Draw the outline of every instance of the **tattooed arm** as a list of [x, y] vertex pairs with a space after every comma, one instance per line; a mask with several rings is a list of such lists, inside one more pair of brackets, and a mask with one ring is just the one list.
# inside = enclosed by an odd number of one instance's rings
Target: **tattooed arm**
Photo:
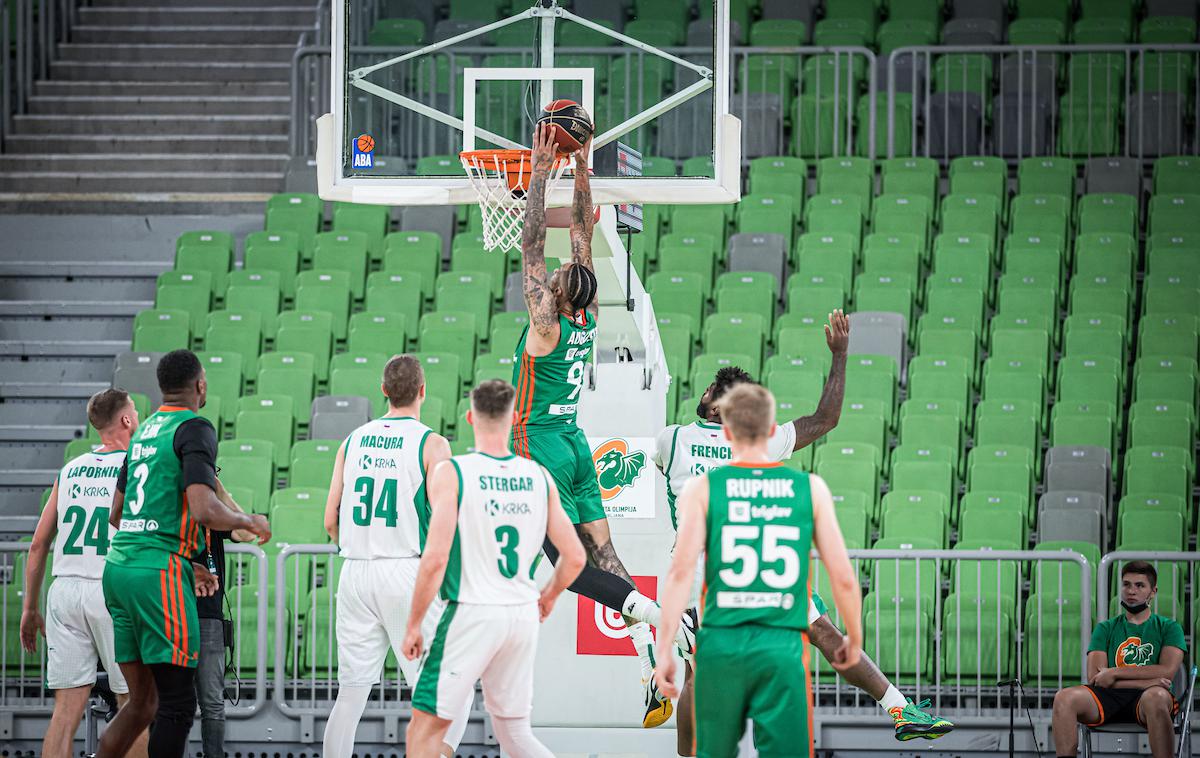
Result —
[[817, 407], [813, 414], [795, 419], [792, 423], [795, 429], [795, 439], [794, 450], [799, 450], [811, 444], [834, 428], [839, 420], [844, 397], [849, 329], [849, 318], [839, 309], [829, 315], [829, 324], [824, 328], [832, 358], [830, 373], [826, 381]]
[[[572, 262], [583, 265], [594, 273], [591, 248], [595, 219], [588, 170], [588, 156], [590, 140], [575, 154], [574, 191], [570, 231]], [[585, 308], [595, 316], [598, 314], [598, 299], [594, 298]]]
[[555, 296], [550, 288], [546, 268], [544, 251], [546, 235], [545, 201], [546, 185], [556, 149], [550, 128], [546, 126], [535, 129], [532, 155], [533, 167], [527, 198], [522, 244], [523, 289], [530, 319], [530, 337], [536, 338], [541, 348], [552, 347], [558, 341], [558, 313]]

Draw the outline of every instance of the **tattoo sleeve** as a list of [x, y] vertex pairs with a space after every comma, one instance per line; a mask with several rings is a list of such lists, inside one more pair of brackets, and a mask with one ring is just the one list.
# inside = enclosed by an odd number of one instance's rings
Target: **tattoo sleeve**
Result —
[[[577, 165], [575, 172], [570, 234], [572, 258], [574, 263], [583, 265], [594, 273], [591, 247], [595, 221], [590, 182], [586, 167]], [[585, 307], [595, 315], [598, 309], [596, 297]]]
[[544, 335], [550, 335], [557, 320], [557, 310], [555, 306], [555, 299], [548, 282], [544, 251], [546, 234], [545, 199], [547, 172], [535, 168], [528, 190], [522, 242], [523, 289], [532, 328]]
[[798, 418], [793, 421], [796, 437], [794, 450], [798, 450], [811, 444], [834, 428], [839, 420], [844, 398], [847, 357], [845, 353], [834, 354], [829, 376], [824, 385], [821, 397], [815, 412], [811, 415]]
[[601, 570], [624, 579], [633, 585], [633, 580], [616, 553], [615, 549], [610, 541], [600, 544], [596, 541], [595, 537], [580, 529], [579, 535], [586, 552], [589, 564]]

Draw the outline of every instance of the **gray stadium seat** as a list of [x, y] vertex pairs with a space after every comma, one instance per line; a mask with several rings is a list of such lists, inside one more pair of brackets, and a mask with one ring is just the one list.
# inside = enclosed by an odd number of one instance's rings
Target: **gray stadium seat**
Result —
[[953, 18], [957, 20], [962, 19], [988, 20], [993, 22], [997, 28], [1003, 31], [1006, 27], [1006, 16], [1007, 0], [956, 0], [953, 4]]
[[1097, 446], [1071, 446], [1061, 445], [1050, 447], [1047, 451], [1045, 457], [1046, 465], [1066, 463], [1094, 463], [1102, 465], [1111, 472], [1112, 468], [1111, 452], [1106, 448]]
[[[714, 25], [712, 19], [698, 19], [689, 24], [687, 30], [687, 47], [711, 47], [714, 39]], [[745, 40], [741, 26], [736, 20], [730, 20], [730, 45], [743, 45]], [[607, 4], [617, 6], [617, 4], [607, 0]]]
[[425, 24], [427, 35], [433, 28], [438, 14], [438, 4], [423, 0], [384, 0], [381, 4], [382, 18], [412, 18], [419, 19]]
[[926, 126], [926, 137], [929, 155], [939, 157], [953, 157], [977, 154], [984, 152], [981, 138], [983, 133], [984, 113], [982, 98], [977, 93], [957, 92], [943, 92], [930, 94], [929, 117]]
[[1005, 157], [1023, 157], [1047, 154], [1052, 132], [1051, 117], [1051, 100], [1049, 96], [1034, 98], [1031, 93], [1024, 96], [1017, 94], [1002, 94], [995, 96], [993, 103], [993, 139], [998, 155]]
[[283, 193], [300, 193], [317, 194], [318, 190], [315, 159], [306, 156], [292, 157], [288, 163], [285, 173]]
[[1026, 53], [1005, 55], [998, 72], [999, 91], [1004, 94], [1014, 94], [1027, 93], [1028, 97], [1046, 98], [1053, 102], [1057, 92], [1056, 84], [1059, 73], [1058, 61], [1053, 54]]
[[1046, 465], [1045, 472], [1045, 490], [1048, 492], [1065, 490], [1070, 491], [1087, 491], [1102, 495], [1108, 503], [1110, 496], [1111, 476], [1106, 468], [1101, 464], [1080, 462], [1056, 463]]
[[159, 352], [137, 352], [128, 351], [117, 354], [114, 361], [113, 386], [131, 392], [135, 392], [146, 395], [153, 409], [161, 405], [162, 399], [156, 375], [157, 365], [165, 353]]
[[526, 306], [522, 284], [522, 273], [519, 271], [509, 273], [506, 278], [504, 292], [504, 305], [506, 311], [517, 311], [524, 310]]
[[1051, 510], [1044, 514], [1038, 529], [1038, 542], [1067, 541], [1087, 542], [1102, 546], [1103, 520], [1101, 512], [1093, 510], [1075, 509], [1077, 510]]
[[712, 94], [709, 92], [691, 99], [659, 117], [657, 128], [657, 144], [656, 155], [674, 159], [683, 159], [711, 152], [713, 143]]
[[902, 383], [906, 366], [906, 341], [905, 318], [900, 314], [880, 312], [859, 312], [849, 314], [851, 325], [850, 338], [848, 350], [849, 354], [886, 355], [893, 357], [900, 371]]
[[1142, 172], [1141, 162], [1135, 158], [1109, 157], [1105, 158], [1093, 158], [1086, 161], [1084, 175], [1084, 194], [1107, 193], [1130, 194], [1140, 199]]
[[1150, 17], [1159, 16], [1168, 16], [1192, 18], [1194, 21], [1197, 17], [1197, 5], [1196, 0], [1145, 0], [1146, 15]]
[[405, 231], [430, 231], [439, 234], [443, 242], [443, 258], [448, 260], [450, 252], [452, 239], [456, 227], [455, 207], [451, 206], [438, 207], [434, 206], [406, 206], [401, 209], [400, 216], [400, 230]]
[[1002, 22], [997, 22], [994, 18], [957, 17], [945, 23], [942, 35], [942, 41], [944, 45], [995, 45], [1001, 43], [1003, 36], [1003, 29]]
[[[1107, 505], [1102, 497], [1096, 493], [1069, 491], [1064, 490], [1044, 493], [1038, 501], [1038, 524], [1045, 523], [1045, 515], [1050, 512], [1064, 512], [1093, 511], [1105, 514]], [[1105, 530], [1106, 525], [1101, 521], [1101, 545], [1107, 545], [1107, 534]]]
[[574, 0], [571, 10], [577, 15], [595, 22], [608, 21], [616, 31], [621, 31], [624, 27], [625, 16], [623, 3], [610, 0]]
[[371, 406], [367, 398], [356, 396], [324, 396], [313, 399], [309, 435], [309, 439], [344, 439], [355, 429], [368, 421], [371, 416]]
[[743, 158], [750, 159], [770, 155], [778, 155], [784, 153], [784, 142], [782, 128], [782, 107], [780, 95], [772, 93], [740, 93], [732, 96], [730, 102], [731, 112], [741, 120], [742, 130]]
[[442, 41], [454, 37], [482, 26], [483, 22], [475, 20], [466, 20], [444, 19], [439, 21], [434, 25], [433, 32], [433, 42]]
[[1178, 93], [1167, 93], [1145, 92], [1130, 96], [1128, 113], [1129, 131], [1128, 151], [1133, 155], [1152, 156], [1175, 155], [1184, 152], [1183, 107]]
[[766, 19], [797, 19], [804, 22], [810, 33], [813, 27], [815, 10], [820, 4], [819, 0], [761, 0], [762, 17]]
[[781, 234], [736, 233], [729, 238], [728, 249], [729, 271], [760, 271], [773, 274], [778, 278], [781, 293], [786, 278], [787, 250], [787, 242]]

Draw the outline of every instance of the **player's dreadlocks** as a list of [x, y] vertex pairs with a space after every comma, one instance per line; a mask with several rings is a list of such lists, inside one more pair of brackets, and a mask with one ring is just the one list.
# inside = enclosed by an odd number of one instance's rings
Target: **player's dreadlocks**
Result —
[[592, 271], [583, 265], [576, 263], [568, 268], [565, 272], [564, 289], [574, 312], [584, 309], [591, 304], [596, 295], [598, 287], [596, 277]]

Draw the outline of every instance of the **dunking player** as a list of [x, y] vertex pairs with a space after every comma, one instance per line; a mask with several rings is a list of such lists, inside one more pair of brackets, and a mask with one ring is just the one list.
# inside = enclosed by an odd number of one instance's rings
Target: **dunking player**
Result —
[[[658, 692], [653, 680], [653, 639], [649, 624], [657, 624], [662, 613], [655, 602], [638, 592], [613, 546], [587, 438], [576, 422], [579, 399], [595, 340], [597, 311], [597, 281], [592, 267], [591, 246], [594, 219], [587, 165], [588, 144], [575, 153], [574, 190], [570, 229], [571, 260], [547, 278], [544, 250], [546, 233], [545, 191], [556, 148], [550, 127], [538, 126], [533, 138], [532, 169], [522, 241], [523, 287], [530, 321], [514, 353], [514, 381], [517, 391], [513, 451], [544, 466], [556, 483], [563, 507], [578, 532], [591, 564], [569, 588], [625, 614], [630, 636], [641, 660], [646, 710], [642, 726], [657, 727], [671, 717], [672, 703]], [[678, 641], [685, 654], [691, 654], [693, 626], [690, 619], [681, 624]], [[543, 548], [553, 562], [558, 556], [549, 541]], [[637, 609], [634, 613], [622, 610], [628, 605]]]
[[[698, 420], [690, 424], [667, 426], [656, 438], [655, 462], [667, 478], [667, 492], [673, 520], [677, 518], [676, 497], [692, 478], [729, 463], [734, 449], [722, 431], [721, 402], [735, 385], [754, 382], [749, 374], [737, 367], [727, 367], [720, 370], [702, 396], [697, 408]], [[832, 359], [830, 373], [814, 413], [775, 427], [765, 445], [770, 461], [785, 461], [795, 452], [811, 444], [835, 427], [840, 416], [844, 393], [849, 327], [849, 319], [840, 310], [832, 312], [825, 330]], [[934, 739], [951, 731], [954, 725], [946, 720], [929, 715], [903, 696], [864, 653], [856, 665], [840, 672], [847, 681], [871, 695], [894, 720], [896, 738], [903, 741], [919, 737]], [[826, 659], [832, 661], [843, 636], [828, 615], [822, 598], [814, 591], [808, 609], [810, 639]], [[691, 672], [688, 666], [677, 721], [678, 748], [681, 755], [694, 755]], [[699, 581], [693, 590], [692, 605], [699, 602]]]

